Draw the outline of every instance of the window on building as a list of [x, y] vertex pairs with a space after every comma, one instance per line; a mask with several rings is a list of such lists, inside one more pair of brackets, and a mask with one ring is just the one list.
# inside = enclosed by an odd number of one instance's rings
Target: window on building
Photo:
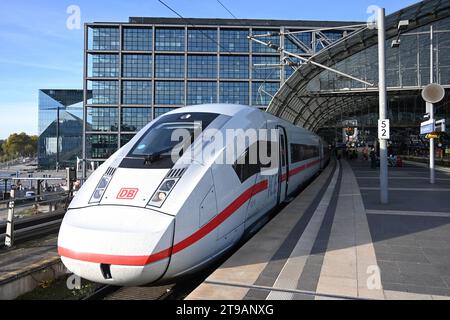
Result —
[[[286, 50], [293, 53], [307, 53], [307, 51], [312, 49], [312, 34], [309, 32], [302, 32], [304, 33], [300, 33], [290, 34], [285, 36], [285, 50]], [[288, 30], [294, 32], [299, 30]]]
[[223, 103], [237, 104], [248, 105], [249, 103], [249, 82], [220, 82], [220, 97], [219, 95], [220, 101], [218, 102]]
[[87, 107], [87, 131], [114, 132], [118, 130], [117, 108], [91, 107]]
[[155, 43], [155, 50], [160, 51], [184, 51], [185, 37], [185, 29], [177, 28], [157, 28], [155, 36], [156, 36]]
[[275, 80], [280, 78], [280, 66], [276, 66], [280, 64], [280, 56], [253, 56], [252, 60], [252, 75], [253, 79], [260, 79], [264, 80], [271, 79], [275, 79]]
[[185, 72], [185, 59], [184, 55], [169, 55], [163, 54], [165, 55], [156, 55], [156, 78], [184, 78]]
[[188, 50], [191, 52], [217, 52], [218, 48], [217, 33], [217, 29], [208, 29], [188, 29]]
[[127, 132], [136, 132], [140, 130], [152, 120], [152, 108], [121, 108], [121, 130]]
[[[343, 32], [341, 31], [324, 31], [323, 33], [326, 38], [332, 43], [342, 38], [343, 34]], [[316, 40], [316, 51], [320, 51], [321, 50], [327, 46], [327, 42], [323, 41], [320, 37]]]
[[123, 93], [122, 96], [122, 104], [139, 105], [152, 105], [152, 81], [123, 81], [122, 86]]
[[249, 79], [249, 56], [238, 56], [232, 55], [234, 56], [220, 56], [220, 77], [224, 79]]
[[148, 28], [125, 28], [123, 31], [123, 49], [131, 51], [152, 51], [152, 29]]
[[[259, 37], [260, 40], [267, 43], [270, 42], [278, 46], [280, 45], [280, 38], [279, 34], [280, 30], [268, 30], [254, 29], [253, 32], [254, 35], [269, 35], [270, 33], [270, 36]], [[252, 52], [257, 53], [277, 53], [277, 51], [264, 45], [254, 42], [252, 42]]]
[[93, 38], [92, 41], [92, 50], [119, 50], [119, 28], [115, 27], [96, 27], [92, 29]]
[[106, 159], [110, 157], [118, 148], [118, 138], [117, 134], [113, 135], [103, 134], [102, 135], [98, 134], [92, 135], [87, 135], [87, 144], [88, 158], [95, 159]]
[[88, 81], [88, 89], [92, 91], [92, 101], [91, 99], [92, 104], [118, 104], [118, 81], [101, 81]]
[[119, 56], [115, 54], [93, 54], [89, 55], [89, 59], [88, 63], [89, 69], [89, 76], [94, 77], [118, 77], [119, 69]]
[[280, 82], [253, 82], [252, 85], [252, 105], [257, 106], [268, 106], [271, 100], [272, 100], [272, 96], [274, 96], [278, 90], [280, 86]]
[[220, 47], [221, 52], [249, 52], [249, 42], [248, 38], [249, 32], [248, 30], [230, 29], [220, 29]]
[[121, 134], [120, 137], [120, 142], [122, 147], [126, 145], [135, 135], [136, 134]]
[[124, 54], [123, 57], [123, 77], [146, 78], [152, 78], [152, 55], [138, 54]]
[[155, 103], [159, 105], [184, 105], [185, 101], [184, 97], [185, 93], [184, 81], [156, 81], [155, 88], [155, 96], [156, 100]]
[[154, 119], [155, 119], [164, 114], [171, 111], [177, 109], [175, 108], [158, 107], [154, 109]]
[[217, 79], [217, 56], [209, 55], [188, 55], [188, 78], [201, 79]]
[[211, 103], [216, 103], [217, 99], [217, 82], [193, 81], [189, 81], [187, 89], [188, 90], [187, 97], [187, 104], [190, 105], [202, 104]]

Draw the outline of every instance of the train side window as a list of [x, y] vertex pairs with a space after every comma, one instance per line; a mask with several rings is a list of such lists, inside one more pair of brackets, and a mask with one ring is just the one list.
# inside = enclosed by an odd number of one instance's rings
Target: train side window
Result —
[[245, 150], [232, 166], [237, 175], [242, 183], [246, 181], [247, 179], [260, 172], [261, 168], [260, 162], [258, 158], [258, 143], [255, 143]]
[[317, 157], [319, 157], [319, 148], [316, 146], [311, 145], [295, 144], [291, 144], [290, 147], [291, 157], [292, 163], [294, 163], [306, 160]]

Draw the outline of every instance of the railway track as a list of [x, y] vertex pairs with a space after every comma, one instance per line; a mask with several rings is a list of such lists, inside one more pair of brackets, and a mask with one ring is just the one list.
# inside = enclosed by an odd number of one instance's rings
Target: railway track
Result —
[[[14, 224], [14, 238], [16, 243], [34, 238], [38, 236], [42, 236], [56, 232], [59, 228], [61, 224], [63, 218], [65, 214], [65, 210], [61, 210], [51, 213], [38, 215], [38, 216], [24, 218], [17, 220]], [[0, 222], [0, 247], [4, 245], [5, 236], [6, 230], [6, 222]]]
[[119, 287], [107, 285], [102, 285], [93, 292], [80, 300], [165, 300], [169, 298], [172, 293], [173, 285], [156, 287]]

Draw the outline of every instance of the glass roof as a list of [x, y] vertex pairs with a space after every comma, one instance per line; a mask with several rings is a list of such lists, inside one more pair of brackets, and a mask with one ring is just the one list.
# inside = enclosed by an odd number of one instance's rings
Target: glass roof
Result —
[[[344, 110], [362, 108], [370, 98], [372, 102], [377, 95], [378, 70], [377, 57], [377, 31], [366, 28], [354, 32], [312, 57], [314, 61], [344, 72], [374, 84], [373, 88], [368, 86], [307, 63], [298, 68], [279, 90], [272, 100], [267, 111], [290, 122], [315, 132], [324, 124]], [[388, 91], [405, 92], [417, 91], [430, 82], [430, 54], [429, 25], [434, 26], [435, 62], [436, 77], [434, 81], [450, 88], [450, 58], [448, 54], [450, 47], [450, 0], [427, 0], [403, 9], [386, 17], [386, 71]], [[397, 35], [397, 25], [400, 20], [410, 20], [407, 30], [402, 31], [400, 48], [391, 48], [391, 42]]]

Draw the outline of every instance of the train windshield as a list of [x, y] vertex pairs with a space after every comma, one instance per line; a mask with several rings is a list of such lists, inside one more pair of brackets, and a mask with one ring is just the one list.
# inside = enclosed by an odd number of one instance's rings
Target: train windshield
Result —
[[171, 168], [173, 165], [183, 154], [194, 141], [197, 136], [211, 124], [219, 115], [211, 113], [178, 113], [164, 116], [151, 126], [141, 138], [133, 147], [120, 166], [131, 168]]

